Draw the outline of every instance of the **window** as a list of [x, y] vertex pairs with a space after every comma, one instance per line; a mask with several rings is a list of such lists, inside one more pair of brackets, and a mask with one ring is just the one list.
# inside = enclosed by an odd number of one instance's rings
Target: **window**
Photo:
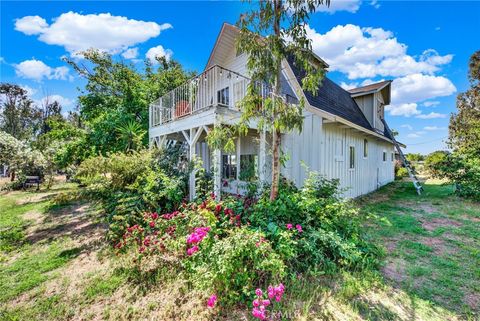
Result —
[[350, 146], [349, 149], [349, 167], [350, 169], [354, 169], [355, 167], [355, 148], [354, 146]]
[[386, 162], [387, 156], [387, 155], [386, 151], [383, 151], [383, 161]]
[[394, 159], [394, 154], [392, 151], [391, 156], [391, 160], [393, 163]]
[[227, 179], [236, 179], [237, 175], [237, 171], [236, 166], [237, 164], [236, 155], [223, 155], [222, 158], [222, 178]]
[[228, 107], [229, 103], [229, 87], [227, 87], [222, 89], [217, 92], [217, 100], [218, 104], [227, 105]]
[[343, 139], [338, 139], [336, 140], [335, 153], [335, 160], [338, 161], [343, 161]]
[[366, 158], [368, 157], [368, 140], [366, 139], [364, 139], [363, 146], [363, 157]]

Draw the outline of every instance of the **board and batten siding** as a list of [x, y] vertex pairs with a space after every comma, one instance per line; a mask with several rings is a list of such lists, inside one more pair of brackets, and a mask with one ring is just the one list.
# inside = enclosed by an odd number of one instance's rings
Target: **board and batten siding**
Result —
[[[302, 132], [294, 132], [283, 135], [282, 145], [284, 152], [288, 153], [289, 159], [286, 165], [282, 170], [282, 174], [289, 179], [294, 181], [297, 186], [302, 186], [305, 179], [308, 175], [308, 171], [316, 171], [330, 179], [339, 179], [341, 187], [346, 189], [342, 196], [349, 197], [356, 197], [370, 192], [394, 180], [394, 161], [390, 158], [394, 148], [392, 144], [347, 128], [344, 128], [337, 123], [322, 123], [322, 117], [306, 112]], [[355, 168], [349, 169], [350, 161], [349, 155], [351, 145], [355, 149]], [[367, 139], [368, 149], [368, 154], [366, 158], [363, 157], [363, 149], [364, 139]], [[386, 152], [386, 162], [383, 161], [383, 152]]]

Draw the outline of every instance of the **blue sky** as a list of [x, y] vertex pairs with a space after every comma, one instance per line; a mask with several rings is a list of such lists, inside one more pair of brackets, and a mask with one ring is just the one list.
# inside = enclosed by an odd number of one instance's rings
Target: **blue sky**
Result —
[[[443, 140], [448, 134], [449, 114], [455, 110], [455, 98], [457, 93], [465, 90], [469, 85], [466, 77], [469, 56], [480, 47], [480, 2], [414, 1], [332, 1], [332, 6], [313, 15], [309, 24], [309, 34], [313, 40], [313, 49], [331, 65], [329, 77], [346, 88], [386, 79], [392, 79], [392, 103], [385, 115], [390, 126], [400, 132], [399, 140], [409, 145], [407, 151], [427, 153], [445, 147]], [[93, 46], [109, 51], [117, 58], [141, 65], [143, 59], [157, 55], [166, 55], [180, 62], [189, 70], [201, 71], [205, 65], [220, 28], [223, 22], [234, 23], [247, 6], [240, 2], [155, 2], [123, 1], [119, 2], [55, 1], [42, 2], [2, 1], [0, 21], [0, 81], [17, 83], [31, 90], [32, 98], [39, 101], [48, 94], [61, 101], [66, 110], [74, 108], [78, 90], [85, 84], [71, 68], [61, 61], [61, 57], [75, 55], [76, 51]]]

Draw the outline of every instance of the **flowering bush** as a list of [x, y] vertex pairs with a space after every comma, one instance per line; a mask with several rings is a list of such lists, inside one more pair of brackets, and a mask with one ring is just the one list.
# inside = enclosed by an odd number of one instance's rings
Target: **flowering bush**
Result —
[[260, 320], [267, 320], [269, 313], [272, 317], [273, 315], [272, 311], [269, 311], [269, 307], [274, 307], [271, 300], [275, 299], [276, 302], [280, 302], [284, 293], [285, 289], [284, 285], [281, 283], [275, 287], [271, 285], [268, 288], [267, 293], [268, 299], [264, 298], [264, 292], [259, 288], [255, 290], [256, 297], [252, 303], [253, 308], [252, 311], [252, 316]]

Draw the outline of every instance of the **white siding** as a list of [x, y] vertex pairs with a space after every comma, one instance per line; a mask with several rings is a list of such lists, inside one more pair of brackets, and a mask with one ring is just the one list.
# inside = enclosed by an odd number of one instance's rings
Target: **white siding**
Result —
[[[389, 182], [394, 181], [394, 164], [391, 160], [392, 144], [348, 128], [343, 128], [337, 123], [323, 124], [321, 118], [316, 115], [306, 114], [302, 133], [290, 133], [283, 136], [283, 150], [289, 154], [290, 158], [283, 170], [283, 175], [295, 182], [297, 186], [301, 186], [308, 173], [303, 163], [312, 171], [317, 171], [331, 179], [335, 178], [339, 179], [341, 187], [347, 189], [343, 196], [354, 197], [368, 193]], [[349, 154], [350, 146], [355, 146], [355, 169], [349, 169]], [[368, 142], [368, 158], [363, 158], [363, 145], [365, 137]], [[387, 152], [387, 159], [383, 163], [383, 151]]]

